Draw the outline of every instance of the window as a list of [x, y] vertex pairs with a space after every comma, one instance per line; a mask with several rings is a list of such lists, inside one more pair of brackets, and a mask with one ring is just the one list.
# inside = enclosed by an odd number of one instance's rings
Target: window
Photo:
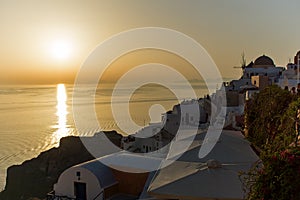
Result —
[[77, 171], [76, 174], [78, 180], [82, 179], [81, 178], [81, 176], [80, 178], [81, 174], [80, 171]]
[[76, 176], [80, 177], [81, 175], [80, 171], [77, 171], [76, 174]]

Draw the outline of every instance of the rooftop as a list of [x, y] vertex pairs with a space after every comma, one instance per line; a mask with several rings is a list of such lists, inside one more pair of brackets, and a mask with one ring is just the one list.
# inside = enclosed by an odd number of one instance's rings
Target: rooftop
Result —
[[[198, 158], [200, 147], [204, 145], [204, 140], [205, 134], [197, 135], [194, 145], [172, 164], [162, 169], [157, 173], [148, 190], [149, 194], [159, 198], [184, 199], [197, 199], [201, 198], [214, 199], [243, 199], [244, 193], [239, 176], [239, 171], [247, 171], [251, 166], [255, 162], [260, 159], [251, 148], [249, 142], [246, 141], [240, 132], [232, 131], [223, 131], [220, 137], [212, 151], [204, 158]], [[207, 140], [207, 142], [213, 142], [213, 140]], [[195, 145], [198, 141], [199, 145]]]

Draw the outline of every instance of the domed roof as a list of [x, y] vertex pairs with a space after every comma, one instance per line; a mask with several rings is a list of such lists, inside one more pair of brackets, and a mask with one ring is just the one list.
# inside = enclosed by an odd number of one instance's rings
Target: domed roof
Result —
[[294, 58], [294, 64], [298, 64], [298, 58], [300, 58], [300, 51], [298, 51]]
[[266, 66], [267, 65], [271, 66], [275, 66], [273, 61], [270, 57], [263, 55], [259, 57], [254, 61], [254, 65], [262, 65]]

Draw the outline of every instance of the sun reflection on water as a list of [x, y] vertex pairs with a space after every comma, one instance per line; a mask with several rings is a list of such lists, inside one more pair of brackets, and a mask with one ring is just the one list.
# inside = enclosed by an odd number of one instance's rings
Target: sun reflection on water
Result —
[[67, 106], [67, 102], [66, 104], [67, 99], [66, 88], [64, 84], [57, 84], [57, 94], [56, 99], [57, 97], [56, 113], [57, 119], [57, 123], [55, 127], [57, 129], [54, 133], [52, 140], [52, 143], [58, 145], [59, 142], [61, 138], [69, 135], [69, 129], [67, 125], [67, 113], [68, 115]]

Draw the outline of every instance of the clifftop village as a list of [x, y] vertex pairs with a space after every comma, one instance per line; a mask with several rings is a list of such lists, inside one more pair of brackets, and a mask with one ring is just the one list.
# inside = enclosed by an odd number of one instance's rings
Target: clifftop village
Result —
[[[228, 82], [224, 82], [220, 89], [210, 96], [196, 100], [186, 100], [177, 105], [174, 106], [172, 111], [162, 114], [162, 123], [151, 124], [139, 131], [134, 135], [131, 135], [122, 139], [122, 148], [130, 151], [147, 153], [148, 151], [159, 150], [167, 143], [171, 141], [168, 140], [168, 134], [174, 135], [177, 131], [180, 124], [182, 128], [194, 127], [197, 126], [204, 128], [208, 126], [210, 115], [210, 99], [214, 99], [216, 101], [224, 96], [221, 92], [226, 91], [226, 102], [227, 102], [224, 128], [227, 129], [241, 130], [243, 123], [243, 118], [245, 102], [251, 98], [254, 93], [257, 93], [267, 87], [267, 86], [276, 84], [282, 88], [290, 91], [294, 94], [300, 92], [300, 84], [298, 84], [300, 73], [298, 70], [300, 55], [300, 50], [294, 57], [294, 63], [288, 63], [286, 67], [282, 67], [276, 66], [271, 58], [265, 55], [260, 56], [256, 60], [251, 62], [247, 65], [241, 67], [243, 73], [240, 79]], [[199, 105], [200, 116], [196, 117], [197, 113], [192, 107], [193, 103]], [[163, 128], [164, 131], [160, 132], [162, 134], [153, 134], [158, 132]], [[180, 106], [185, 106], [185, 109], [180, 110]], [[149, 138], [152, 135], [156, 135], [155, 137]], [[194, 120], [199, 118], [199, 122]], [[167, 137], [166, 141], [163, 139]]]
[[[71, 167], [61, 174], [51, 193], [47, 195], [48, 200], [64, 199], [101, 200], [108, 199], [112, 200], [141, 199], [236, 199], [243, 199], [245, 195], [238, 173], [241, 170], [247, 171], [259, 158], [240, 132], [231, 130], [243, 130], [243, 116], [245, 102], [255, 94], [270, 85], [276, 85], [295, 94], [300, 91], [299, 78], [299, 66], [300, 50], [294, 57], [294, 63], [289, 63], [284, 67], [276, 66], [271, 58], [265, 55], [258, 57], [255, 61], [241, 67], [243, 72], [240, 79], [226, 82], [213, 94], [204, 98], [188, 100], [174, 106], [172, 110], [163, 114], [161, 123], [150, 124], [134, 134], [121, 139], [121, 148], [126, 151], [113, 152], [88, 162]], [[209, 124], [211, 106], [210, 101], [222, 98], [221, 89], [226, 92], [227, 105], [220, 109], [226, 109], [224, 129], [218, 141], [212, 151], [205, 158], [199, 158], [198, 153], [204, 140], [206, 130]], [[151, 171], [152, 167], [157, 167], [161, 166], [177, 132], [180, 125], [181, 130], [188, 134], [191, 127], [197, 127], [199, 133], [195, 138], [193, 144], [179, 157], [175, 157], [172, 164], [162, 169]], [[199, 106], [200, 116], [192, 109], [195, 104]], [[143, 156], [143, 153], [153, 152], [157, 152], [156, 156]], [[144, 163], [140, 167], [129, 163]], [[177, 145], [185, 139], [177, 139]], [[118, 169], [126, 167], [126, 172]], [[182, 105], [186, 108], [181, 112]], [[127, 152], [136, 152], [131, 154]], [[167, 157], [171, 160], [174, 158]]]

